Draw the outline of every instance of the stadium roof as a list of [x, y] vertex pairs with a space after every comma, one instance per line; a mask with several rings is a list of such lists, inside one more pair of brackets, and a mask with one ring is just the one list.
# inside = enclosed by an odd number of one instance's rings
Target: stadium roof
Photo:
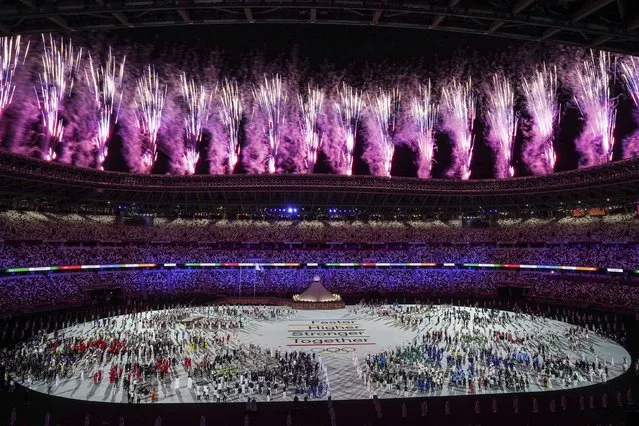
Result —
[[115, 29], [191, 25], [238, 24], [274, 24], [295, 23], [393, 27], [495, 36], [521, 40], [544, 41], [630, 53], [639, 53], [639, 6], [636, 0], [416, 0], [409, 1], [395, 0], [186, 0], [165, 1], [155, 0], [94, 1], [74, 0], [47, 1], [26, 0], [4, 0], [0, 9], [0, 33], [10, 34], [51, 32], [98, 31]]
[[0, 156], [0, 203], [10, 206], [23, 201], [44, 202], [64, 206], [90, 205], [105, 206], [108, 202], [134, 204], [156, 210], [176, 208], [192, 211], [209, 211], [214, 208], [222, 207], [232, 212], [253, 212], [261, 208], [275, 208], [292, 205], [307, 209], [342, 208], [366, 209], [369, 213], [388, 214], [395, 211], [429, 213], [437, 211], [463, 213], [489, 209], [516, 210], [527, 206], [542, 209], [568, 208], [615, 205], [639, 201], [639, 158], [615, 162], [605, 165], [535, 177], [465, 181], [436, 179], [424, 180], [413, 178], [386, 178], [370, 176], [311, 175], [299, 174], [275, 175], [201, 175], [191, 176], [137, 175], [125, 173], [107, 172], [58, 164], [2, 152]]

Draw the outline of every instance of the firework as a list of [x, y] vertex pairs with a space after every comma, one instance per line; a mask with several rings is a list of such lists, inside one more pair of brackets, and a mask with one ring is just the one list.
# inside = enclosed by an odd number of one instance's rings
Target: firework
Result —
[[12, 101], [15, 90], [15, 85], [14, 80], [16, 72], [20, 64], [20, 58], [23, 63], [29, 49], [29, 43], [27, 43], [24, 54], [22, 56], [21, 47], [21, 36], [14, 37], [0, 37], [0, 118], [6, 108]]
[[353, 171], [354, 147], [359, 119], [364, 106], [363, 98], [360, 92], [350, 86], [344, 84], [338, 92], [338, 100], [335, 104], [335, 109], [337, 113], [339, 124], [346, 136], [344, 150], [343, 149], [346, 165], [346, 174], [351, 175]]
[[138, 127], [143, 136], [142, 163], [145, 170], [150, 172], [157, 157], [157, 135], [160, 128], [162, 113], [166, 99], [167, 89], [166, 85], [162, 87], [159, 80], [159, 76], [153, 67], [148, 66], [147, 70], [137, 82], [135, 103], [137, 114], [136, 113]]
[[265, 75], [263, 83], [253, 89], [253, 96], [263, 114], [267, 117], [268, 148], [269, 152], [267, 158], [267, 167], [268, 173], [273, 174], [276, 170], [276, 160], [280, 142], [281, 142], [281, 132], [285, 117], [286, 110], [287, 95], [280, 76], [276, 74], [270, 81]]
[[433, 160], [435, 147], [433, 130], [437, 119], [438, 111], [438, 107], [434, 101], [431, 92], [431, 84], [429, 80], [428, 85], [420, 86], [418, 96], [412, 99], [411, 106], [411, 117], [418, 129], [418, 133], [417, 140], [420, 160], [419, 169], [419, 177], [426, 178], [430, 177], [431, 167]]
[[442, 93], [442, 109], [443, 127], [450, 134], [453, 145], [453, 150], [454, 162], [449, 174], [467, 180], [470, 176], [470, 165], [472, 160], [473, 140], [472, 132], [475, 118], [475, 99], [472, 93], [472, 84], [470, 78], [464, 85], [454, 78], [448, 87], [443, 88]]
[[[639, 59], [635, 57], [630, 56], [625, 58], [621, 63], [621, 72], [622, 78], [635, 106], [635, 121], [639, 122]], [[630, 158], [639, 155], [639, 130], [637, 130], [625, 139], [624, 141], [623, 158]]]
[[[527, 109], [532, 119], [533, 125], [533, 136], [528, 151], [533, 154], [523, 156], [526, 162], [534, 173], [550, 173], [554, 171], [556, 156], [553, 139], [554, 129], [558, 118], [557, 87], [557, 73], [555, 67], [549, 68], [544, 64], [540, 69], [536, 70], [531, 79], [523, 78], [523, 89]], [[542, 160], [540, 165], [540, 155]]]
[[232, 173], [236, 165], [239, 158], [240, 149], [239, 134], [242, 117], [242, 103], [239, 89], [236, 82], [225, 80], [220, 93], [220, 118], [228, 134], [228, 172]]
[[306, 149], [306, 157], [305, 161], [307, 171], [311, 173], [317, 161], [318, 150], [321, 142], [321, 136], [318, 130], [318, 120], [322, 110], [324, 99], [324, 94], [320, 89], [309, 86], [307, 89], [306, 96], [298, 95], [298, 99], [301, 113], [304, 137]]
[[[123, 142], [122, 155], [133, 172], [164, 168], [164, 162], [156, 165], [159, 148], [167, 155], [167, 171], [194, 174], [204, 139], [210, 137], [207, 162], [212, 173], [234, 173], [242, 154], [246, 173], [274, 173], [285, 170], [313, 173], [321, 150], [325, 151], [330, 167], [338, 173], [352, 175], [361, 141], [362, 155], [372, 173], [390, 176], [396, 148], [394, 142], [409, 141], [417, 152], [417, 176], [430, 178], [435, 159], [440, 157], [435, 136], [445, 132], [452, 149], [440, 156], [451, 164], [447, 177], [469, 179], [474, 147], [473, 130], [476, 106], [470, 80], [458, 76], [445, 82], [442, 92], [434, 80], [402, 94], [408, 102], [401, 106], [400, 92], [392, 86], [370, 87], [371, 78], [385, 81], [387, 76], [362, 76], [368, 91], [365, 99], [360, 89], [340, 83], [329, 92], [316, 86], [300, 87], [299, 93], [291, 91], [292, 84], [274, 73], [258, 77], [246, 87], [233, 81], [221, 81], [219, 86], [201, 86], [198, 76], [176, 71], [174, 84], [165, 85], [149, 62], [136, 71], [135, 85], [125, 92], [124, 69], [130, 74], [130, 60], [109, 49], [81, 64], [83, 52], [66, 37], [43, 35], [42, 66], [36, 60], [33, 83], [27, 83], [26, 67], [21, 66], [29, 46], [25, 37], [0, 37], [0, 141], [13, 152], [30, 154], [37, 145], [41, 158], [103, 169], [107, 158], [113, 158], [114, 131]], [[581, 166], [611, 161], [614, 144], [622, 143], [624, 158], [639, 153], [639, 131], [613, 140], [616, 101], [611, 96], [613, 72], [610, 54], [593, 52], [580, 58], [571, 74], [564, 74], [583, 119], [583, 130], [576, 143]], [[521, 87], [526, 109], [520, 116], [526, 121], [517, 137], [525, 138], [521, 158], [533, 174], [549, 173], [555, 170], [558, 124], [560, 117], [558, 71], [542, 64], [527, 71]], [[495, 176], [502, 178], [513, 176], [514, 139], [519, 125], [515, 102], [515, 81], [498, 72], [486, 81], [486, 113], [483, 117], [486, 141], [496, 153]], [[618, 57], [620, 78], [634, 104], [635, 119], [639, 122], [639, 57]], [[244, 114], [246, 96], [250, 96], [251, 114]], [[402, 81], [416, 81], [418, 75], [400, 75]], [[37, 99], [23, 95], [23, 89], [34, 91]], [[337, 74], [326, 74], [329, 81], [344, 77]], [[248, 151], [240, 151], [245, 136]], [[174, 69], [171, 64], [161, 63], [162, 67]], [[291, 122], [289, 114], [299, 114]]]
[[628, 56], [622, 61], [620, 66], [622, 78], [631, 97], [636, 107], [639, 107], [639, 58]]
[[89, 55], [89, 65], [86, 78], [88, 86], [92, 93], [97, 110], [97, 133], [95, 139], [96, 153], [96, 167], [101, 170], [103, 169], [103, 164], [108, 154], [108, 144], [111, 138], [113, 129], [113, 125], [117, 123], [123, 92], [123, 78], [125, 59], [124, 57], [118, 66], [116, 58], [112, 54], [110, 47], [104, 66], [96, 67], [93, 62], [91, 55]]
[[202, 136], [203, 124], [208, 118], [210, 103], [210, 96], [203, 85], [198, 85], [192, 80], [188, 80], [183, 72], [181, 76], [181, 84], [182, 94], [186, 109], [186, 116], [184, 120], [185, 130], [186, 134], [185, 139], [185, 146], [184, 159], [186, 163], [188, 174], [195, 174], [195, 167], [199, 158], [199, 145]]
[[548, 69], [544, 63], [542, 68], [536, 71], [532, 79], [523, 79], [523, 89], [526, 100], [527, 108], [532, 116], [539, 133], [544, 138], [551, 137], [553, 133], [556, 119], [558, 114], [558, 108], [556, 96], [557, 86], [557, 75], [555, 67]]
[[383, 150], [383, 162], [385, 174], [390, 177], [393, 156], [395, 148], [394, 141], [394, 137], [399, 117], [401, 96], [397, 88], [389, 92], [381, 90], [371, 99], [369, 97], [369, 103], [375, 117]]
[[590, 58], [585, 60], [577, 70], [577, 79], [574, 100], [586, 122], [586, 128], [577, 145], [583, 156], [583, 165], [602, 164], [612, 160], [614, 141], [613, 133], [616, 114], [616, 106], [610, 92], [611, 58], [609, 53], [600, 52], [598, 60], [592, 50]]
[[492, 84], [487, 95], [487, 109], [486, 122], [489, 129], [488, 140], [497, 154], [496, 169], [496, 177], [501, 178], [512, 177], [514, 174], [514, 169], [512, 165], [512, 155], [514, 142], [517, 129], [517, 118], [515, 113], [514, 104], [515, 99], [513, 90], [509, 80], [503, 74], [494, 74]]
[[42, 39], [44, 47], [42, 58], [43, 69], [39, 76], [39, 87], [34, 87], [45, 131], [42, 149], [42, 157], [48, 161], [56, 159], [58, 146], [62, 141], [64, 129], [62, 120], [59, 116], [61, 111], [64, 98], [72, 92], [75, 80], [77, 76], [82, 56], [82, 49], [75, 53], [71, 40], [67, 42], [62, 38], [58, 44], [50, 34], [48, 43], [43, 34]]

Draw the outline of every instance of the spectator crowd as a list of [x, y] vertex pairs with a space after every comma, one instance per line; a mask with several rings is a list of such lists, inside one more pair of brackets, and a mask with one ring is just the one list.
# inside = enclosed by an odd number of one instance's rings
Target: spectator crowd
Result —
[[105, 242], [135, 241], [182, 242], [283, 242], [316, 243], [338, 242], [347, 243], [439, 243], [443, 241], [459, 243], [594, 243], [615, 244], [639, 242], [639, 220], [632, 214], [618, 214], [600, 217], [566, 217], [559, 219], [500, 219], [495, 221], [493, 226], [486, 228], [463, 228], [461, 220], [384, 221], [310, 220], [245, 220], [173, 219], [145, 216], [146, 226], [122, 224], [115, 216], [101, 215], [60, 214], [9, 210], [0, 213], [0, 240], [100, 241]]
[[[610, 268], [639, 269], [639, 222], [632, 214], [550, 220], [532, 219], [524, 220], [504, 219], [489, 228], [466, 228], [458, 221], [367, 222], [353, 221], [261, 221], [154, 218], [152, 226], [117, 225], [113, 216], [0, 211], [0, 268], [90, 264], [225, 262], [297, 262], [301, 263], [360, 262], [488, 263], [587, 266]], [[632, 309], [639, 306], [639, 291], [633, 279], [617, 281], [605, 276], [595, 279], [576, 279], [564, 275], [532, 272], [428, 269], [275, 269], [261, 270], [156, 270], [121, 272], [63, 273], [0, 277], [0, 312], [20, 311], [26, 307], [60, 305], [86, 302], [88, 290], [99, 288], [120, 288], [128, 297], [202, 293], [221, 295], [276, 295], [287, 296], [302, 291], [318, 271], [331, 292], [347, 295], [370, 293], [414, 293], [495, 296], [499, 285], [513, 282], [530, 287], [530, 294], [536, 297], [613, 305]]]

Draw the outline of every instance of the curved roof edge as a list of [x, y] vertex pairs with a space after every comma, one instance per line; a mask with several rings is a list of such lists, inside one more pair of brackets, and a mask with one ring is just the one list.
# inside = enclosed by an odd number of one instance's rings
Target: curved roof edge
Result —
[[583, 206], [634, 202], [639, 200], [639, 158], [618, 161], [603, 165], [539, 176], [478, 180], [423, 179], [399, 177], [353, 176], [308, 174], [249, 175], [198, 175], [194, 176], [144, 175], [96, 170], [49, 162], [0, 151], [0, 197], [6, 199], [43, 199], [68, 202], [118, 202], [147, 204], [153, 206], [187, 205], [198, 206], [238, 206], [257, 207], [280, 206], [284, 203], [296, 203], [307, 206], [358, 207], [433, 208], [454, 207], [458, 209], [532, 205], [545, 206]]

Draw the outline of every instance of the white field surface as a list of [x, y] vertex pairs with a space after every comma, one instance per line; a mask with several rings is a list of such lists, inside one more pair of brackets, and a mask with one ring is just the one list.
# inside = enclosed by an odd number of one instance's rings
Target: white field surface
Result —
[[[187, 344], [177, 366], [165, 380], [158, 382], [156, 375], [146, 379], [146, 383], [158, 389], [158, 403], [205, 403], [204, 399], [196, 402], [195, 385], [210, 383], [210, 379], [196, 378], [192, 388], [187, 388], [188, 374], [183, 365], [183, 357], [188, 354], [195, 361], [228, 349], [247, 348], [252, 344], [261, 347], [266, 358], [273, 351], [313, 351], [320, 356], [326, 367], [332, 399], [368, 399], [375, 393], [381, 398], [398, 397], [395, 388], [389, 390], [384, 386], [365, 383], [365, 373], [361, 372], [367, 355], [391, 350], [401, 345], [409, 344], [426, 333], [445, 330], [452, 336], [479, 329], [488, 336], [496, 332], [511, 333], [515, 337], [528, 336], [528, 343], [522, 346], [494, 342], [494, 348], [501, 353], [516, 347], [522, 350], [542, 344], [549, 345], [551, 352], [567, 356], [573, 362], [584, 357], [590, 361], [598, 360], [608, 366], [608, 380], [623, 373], [622, 363], [624, 356], [630, 363], [630, 355], [622, 346], [592, 332], [581, 336], [571, 344], [565, 334], [572, 325], [555, 320], [510, 313], [510, 319], [504, 322], [475, 324], [476, 318], [489, 312], [481, 308], [443, 306], [432, 306], [428, 312], [413, 315], [414, 325], [408, 326], [385, 314], [392, 310], [392, 306], [371, 308], [351, 307], [335, 310], [291, 310], [289, 315], [274, 319], [244, 318], [242, 329], [202, 326], [197, 332], [212, 342], [216, 337], [229, 337], [229, 343], [221, 348], [211, 344], [208, 348], [194, 351]], [[126, 365], [126, 357], [116, 356], [109, 359], [82, 358], [67, 377], [61, 377], [58, 384], [32, 381], [30, 389], [62, 397], [103, 402], [127, 402], [127, 396], [123, 388], [109, 383], [109, 369], [112, 364]], [[152, 339], [159, 325], [141, 321], [127, 315], [112, 318], [115, 322], [113, 327], [123, 341], [129, 333], [144, 333]], [[206, 318], [209, 314], [206, 307], [190, 308], [193, 312], [188, 321], [167, 322], [166, 328], [174, 343], [193, 332], [192, 320]], [[449, 369], [444, 358], [442, 367], [446, 378], [443, 389], [423, 394], [414, 389], [400, 395], [410, 397], [459, 395], [469, 394], [468, 388], [448, 385]], [[592, 383], [586, 374], [580, 381], [565, 387], [560, 380], [553, 380], [552, 389], [542, 385], [535, 373], [530, 372], [529, 392], [570, 388], [599, 383], [603, 380], [596, 376]], [[87, 338], [105, 333], [105, 329], [90, 322], [60, 330], [66, 337]], [[292, 388], [284, 396], [280, 386], [269, 398], [273, 402], [293, 399]], [[247, 394], [239, 395], [231, 392], [226, 402], [246, 401]], [[466, 324], [454, 319], [463, 310], [471, 316]], [[92, 376], [100, 368], [103, 374], [101, 383], [94, 385]], [[249, 396], [259, 401], [266, 401], [266, 395], [256, 393]], [[461, 347], [452, 345], [446, 349], [452, 353]], [[142, 403], [150, 402], [149, 396], [143, 396]], [[481, 393], [508, 392], [507, 390], [488, 392], [482, 389]], [[179, 378], [179, 388], [175, 388], [175, 378]], [[239, 365], [240, 371], [250, 367]], [[82, 380], [80, 370], [85, 370]]]

